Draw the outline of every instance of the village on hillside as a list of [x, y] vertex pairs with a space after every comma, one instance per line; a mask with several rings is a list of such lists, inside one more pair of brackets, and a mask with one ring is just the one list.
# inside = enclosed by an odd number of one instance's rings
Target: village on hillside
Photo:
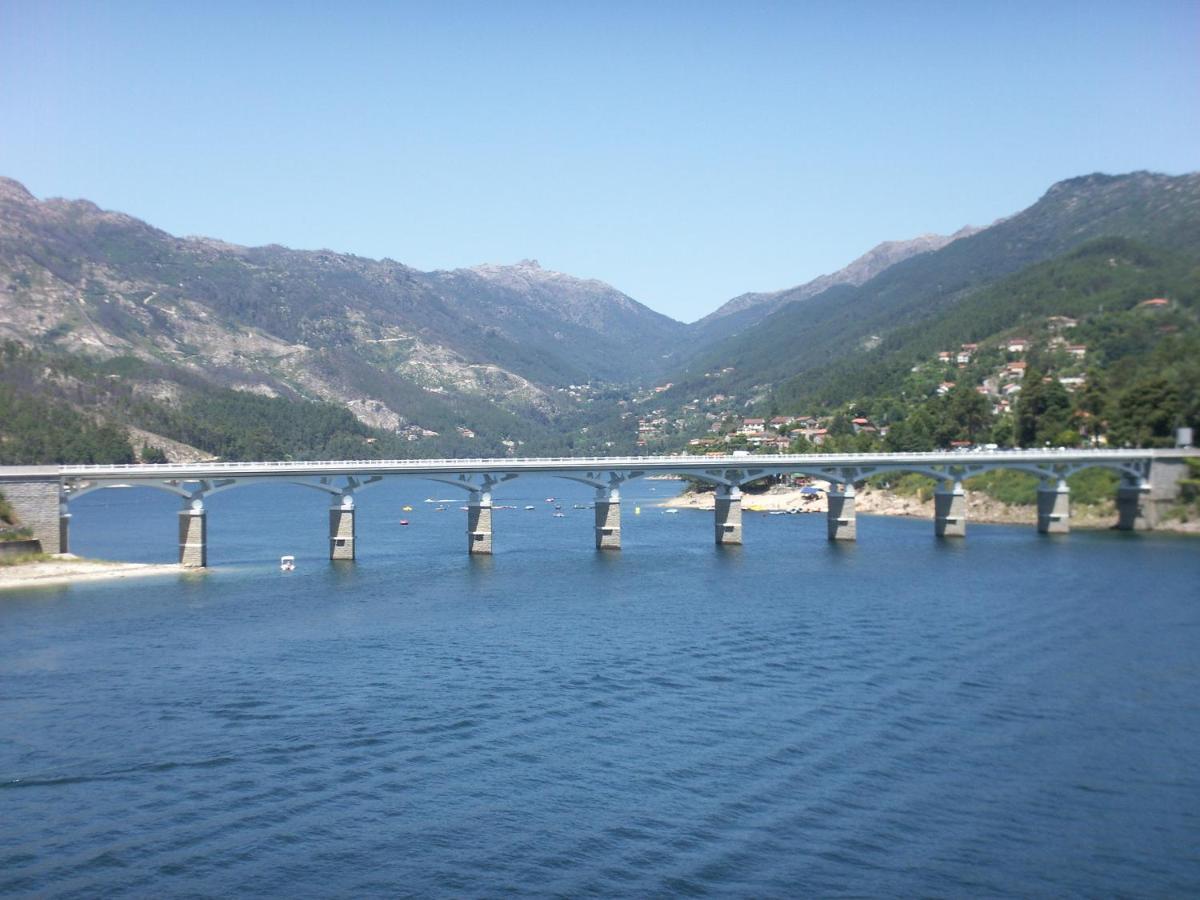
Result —
[[[837, 438], [855, 437], [860, 447], [887, 436], [891, 423], [885, 415], [877, 421], [854, 407], [836, 412], [798, 412], [768, 416], [746, 416], [742, 411], [756, 406], [762, 395], [747, 400], [734, 394], [717, 393], [688, 401], [676, 410], [653, 404], [675, 385], [667, 383], [642, 392], [621, 404], [626, 408], [620, 418], [636, 426], [638, 448], [684, 450], [688, 453], [721, 456], [736, 450], [764, 453], [809, 452], [826, 448]], [[997, 420], [1014, 415], [1030, 365], [1029, 358], [1036, 355], [1044, 382], [1056, 381], [1069, 395], [1084, 390], [1088, 383], [1089, 345], [1070, 339], [1081, 321], [1065, 315], [1054, 315], [1020, 331], [980, 343], [967, 342], [913, 365], [900, 394], [915, 403], [948, 395], [960, 386], [968, 386], [986, 400], [991, 416]], [[1104, 447], [1107, 436], [1087, 420], [1086, 411], [1076, 412], [1079, 443]], [[1170, 299], [1158, 297], [1138, 302], [1136, 309], [1149, 314], [1170, 309]], [[951, 448], [971, 446], [972, 440], [949, 441]], [[709, 377], [732, 371], [728, 368]]]

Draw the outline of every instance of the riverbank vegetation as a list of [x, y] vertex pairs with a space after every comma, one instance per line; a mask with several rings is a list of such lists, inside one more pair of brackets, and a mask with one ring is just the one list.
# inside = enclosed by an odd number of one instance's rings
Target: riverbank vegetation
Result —
[[22, 526], [14, 510], [1, 492], [0, 495], [0, 543], [28, 540], [32, 538], [32, 531], [28, 527]]

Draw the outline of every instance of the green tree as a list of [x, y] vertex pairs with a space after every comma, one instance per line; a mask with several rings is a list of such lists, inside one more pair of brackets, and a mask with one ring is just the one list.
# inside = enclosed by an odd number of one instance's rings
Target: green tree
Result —
[[904, 419], [892, 425], [885, 441], [886, 448], [895, 452], [925, 452], [935, 448], [933, 433], [934, 429], [929, 413], [922, 407]]
[[145, 464], [163, 464], [169, 461], [164, 451], [160, 448], [147, 445], [143, 445], [140, 454], [140, 461]]
[[1118, 397], [1111, 433], [1112, 440], [1119, 445], [1129, 445], [1139, 447], [1172, 446], [1174, 442], [1174, 430], [1181, 416], [1181, 402], [1178, 390], [1168, 379], [1159, 375], [1150, 375], [1137, 381]]
[[833, 417], [828, 428], [828, 437], [842, 437], [854, 435], [854, 429], [850, 417], [844, 413], [839, 413]]
[[1107, 381], [1098, 369], [1090, 368], [1087, 373], [1085, 386], [1075, 395], [1075, 409], [1090, 442], [1095, 444], [1103, 432], [1109, 413], [1110, 400]]
[[966, 385], [958, 385], [944, 397], [939, 405], [940, 421], [936, 436], [939, 446], [948, 446], [951, 441], [967, 440], [977, 444], [989, 433], [993, 417], [988, 399], [973, 388]]
[[1015, 415], [1015, 438], [1018, 446], [1031, 447], [1058, 440], [1071, 424], [1071, 403], [1070, 396], [1062, 385], [1055, 378], [1046, 378], [1038, 369], [1030, 368], [1024, 377]]

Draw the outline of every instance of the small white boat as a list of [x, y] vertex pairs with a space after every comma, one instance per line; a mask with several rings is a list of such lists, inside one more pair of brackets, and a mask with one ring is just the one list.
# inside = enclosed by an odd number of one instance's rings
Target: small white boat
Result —
[[527, 505], [523, 508], [528, 511], [537, 509], [536, 508], [536, 507], [532, 505]]
[[280, 567], [281, 571], [288, 572], [295, 570], [295, 557], [291, 555], [285, 555], [280, 557]]
[[678, 513], [678, 509], [671, 508], [669, 509], [664, 510], [664, 514], [676, 514]]
[[554, 512], [551, 516], [558, 518], [564, 518], [565, 514], [561, 512]]

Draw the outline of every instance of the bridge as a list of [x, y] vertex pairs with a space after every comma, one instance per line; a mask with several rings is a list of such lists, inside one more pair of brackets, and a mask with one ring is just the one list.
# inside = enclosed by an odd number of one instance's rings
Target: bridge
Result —
[[462, 489], [467, 500], [467, 549], [473, 555], [493, 552], [492, 512], [493, 494], [521, 475], [551, 475], [594, 487], [595, 546], [602, 551], [621, 547], [620, 487], [629, 480], [648, 475], [683, 475], [715, 486], [714, 535], [717, 545], [742, 544], [742, 489], [751, 482], [778, 475], [803, 475], [828, 484], [827, 534], [830, 540], [856, 540], [855, 486], [878, 474], [918, 473], [935, 479], [935, 535], [948, 538], [966, 536], [967, 513], [964, 481], [985, 472], [1004, 469], [1027, 472], [1041, 479], [1036, 501], [1039, 533], [1062, 534], [1070, 530], [1070, 493], [1066, 479], [1078, 471], [1098, 467], [1117, 473], [1117, 529], [1151, 530], [1178, 495], [1187, 457], [1200, 455], [1191, 448], [1164, 450], [1016, 450], [854, 454], [523, 458], [301, 462], [219, 462], [140, 465], [74, 465], [35, 467], [0, 467], [0, 489], [49, 554], [69, 551], [70, 502], [91, 492], [114, 487], [142, 486], [167, 491], [181, 498], [178, 535], [180, 564], [198, 568], [207, 565], [207, 497], [241, 486], [267, 482], [297, 484], [328, 494], [330, 559], [355, 559], [355, 506], [358, 493], [386, 478], [422, 478]]

